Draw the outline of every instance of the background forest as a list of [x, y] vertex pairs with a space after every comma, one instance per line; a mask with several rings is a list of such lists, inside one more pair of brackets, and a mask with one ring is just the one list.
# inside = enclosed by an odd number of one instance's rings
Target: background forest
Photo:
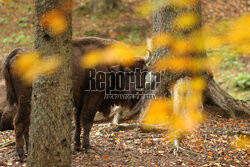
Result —
[[[151, 21], [151, 17], [140, 17], [136, 11], [136, 7], [145, 1], [139, 0], [131, 0], [123, 1], [119, 8], [120, 9], [115, 9], [103, 14], [92, 14], [88, 4], [89, 0], [79, 1], [74, 1], [73, 22], [73, 39], [75, 39], [86, 36], [95, 36], [115, 39], [121, 41], [136, 45], [145, 42], [146, 38], [151, 36], [152, 27]], [[31, 46], [33, 43], [33, 22], [34, 8], [33, 1], [28, 0], [24, 1], [20, 1], [12, 2], [1, 5], [0, 17], [1, 33], [0, 31], [1, 46], [0, 53], [1, 57], [6, 56], [9, 52], [11, 50], [18, 47]], [[230, 52], [229, 48], [223, 47], [220, 50], [223, 57], [223, 61], [219, 69], [214, 72], [216, 80], [220, 83], [223, 88], [233, 96], [240, 99], [249, 100], [250, 71], [248, 58], [244, 55], [239, 55], [234, 52]], [[234, 18], [250, 11], [250, 4], [249, 0], [202, 0], [202, 14], [203, 24], [208, 25], [218, 23], [224, 24], [222, 21]], [[217, 29], [218, 33], [224, 29]], [[226, 28], [227, 23], [224, 23]]]
[[[184, 166], [188, 165], [193, 166], [223, 166], [227, 165], [236, 166], [247, 166], [249, 158], [249, 149], [234, 149], [235, 139], [233, 135], [227, 133], [228, 131], [249, 130], [249, 120], [237, 120], [227, 119], [220, 116], [208, 113], [206, 122], [199, 130], [196, 134], [187, 135], [180, 143], [188, 150], [192, 150], [192, 153], [183, 152], [176, 156], [171, 151], [171, 147], [166, 143], [162, 133], [138, 133], [139, 130], [124, 131], [122, 130], [114, 132], [109, 128], [107, 124], [100, 124], [94, 125], [91, 135], [93, 144], [98, 150], [96, 154], [89, 154], [77, 153], [73, 155], [72, 166], [161, 166]], [[89, 36], [94, 36], [115, 39], [133, 45], [139, 45], [146, 42], [146, 38], [152, 36], [152, 20], [150, 16], [144, 17], [137, 13], [137, 7], [145, 0], [122, 0], [118, 7], [101, 14], [92, 13], [90, 7], [90, 1], [86, 0], [75, 0], [73, 8], [73, 39]], [[16, 47], [32, 46], [34, 42], [34, 26], [33, 22], [34, 16], [34, 7], [33, 0], [15, 0], [5, 3], [0, 1], [0, 25], [1, 29], [0, 34], [0, 60]], [[250, 70], [249, 55], [236, 53], [227, 47], [216, 48], [222, 58], [222, 62], [218, 68], [214, 71], [214, 77], [218, 84], [231, 95], [237, 99], [250, 101]], [[202, 0], [202, 17], [204, 25], [219, 25], [215, 31], [219, 34], [229, 25], [226, 20], [234, 19], [250, 11], [250, 0]], [[16, 161], [15, 154], [13, 145], [9, 145], [0, 147], [0, 166], [26, 165]], [[0, 132], [0, 144], [13, 140], [14, 136], [13, 131]], [[215, 50], [209, 50], [207, 55], [211, 54]], [[1, 100], [6, 97], [0, 97]]]

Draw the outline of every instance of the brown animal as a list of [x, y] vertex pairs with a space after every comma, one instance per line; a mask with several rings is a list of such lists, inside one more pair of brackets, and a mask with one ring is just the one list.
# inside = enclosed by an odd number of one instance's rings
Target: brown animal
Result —
[[[0, 75], [0, 131], [8, 130], [12, 130], [14, 129], [13, 125], [13, 121], [16, 111], [14, 108], [9, 106], [7, 101], [6, 100], [6, 89], [4, 81], [2, 78], [2, 75]], [[0, 65], [2, 65], [2, 60], [0, 60]], [[0, 71], [2, 70], [2, 66], [0, 66]]]
[[[101, 92], [85, 91], [83, 94], [83, 105], [81, 110], [76, 110], [75, 115], [75, 125], [76, 129], [75, 134], [75, 149], [77, 152], [80, 148], [80, 146], [81, 122], [84, 129], [83, 142], [82, 140], [83, 148], [88, 149], [90, 148], [89, 139], [89, 133], [91, 129], [96, 112], [98, 111], [104, 114], [104, 116], [108, 116], [110, 112], [113, 105], [118, 105], [125, 108], [131, 109], [135, 106], [139, 99], [140, 98], [126, 98], [123, 96], [130, 95], [135, 95], [138, 93], [143, 93], [142, 89], [144, 88], [145, 84], [145, 78], [147, 73], [146, 61], [143, 59], [137, 61], [129, 67], [124, 67], [120, 65], [110, 67], [108, 72], [113, 72], [114, 74], [121, 73], [125, 74], [123, 78], [122, 77], [115, 80], [103, 81], [105, 80], [99, 80], [97, 84], [104, 82], [106, 83], [105, 91], [106, 91], [112, 88], [119, 87], [119, 84], [122, 83], [124, 88], [125, 87], [130, 89], [118, 91], [120, 90], [112, 91], [112, 96], [120, 95], [122, 96], [117, 98], [111, 99], [105, 99], [105, 92]], [[137, 81], [140, 79], [141, 82], [137, 82], [135, 84], [131, 84], [129, 80], [128, 74], [130, 77], [134, 77]], [[136, 72], [135, 73], [136, 69], [139, 69], [145, 73]], [[97, 72], [102, 71], [97, 68]], [[130, 72], [135, 72], [131, 75]], [[135, 90], [139, 89], [139, 91]]]
[[[88, 52], [93, 50], [105, 48], [115, 42], [115, 41], [107, 39], [103, 39], [94, 37], [88, 37], [78, 40], [74, 40], [72, 44], [73, 50], [73, 92], [74, 104], [76, 111], [76, 133], [75, 137], [76, 141], [76, 146], [80, 144], [78, 141], [78, 137], [80, 126], [80, 122], [79, 117], [81, 114], [81, 119], [83, 123], [84, 130], [83, 145], [84, 148], [89, 148], [89, 133], [93, 124], [93, 120], [95, 115], [98, 110], [102, 112], [106, 115], [108, 115], [110, 106], [112, 104], [119, 104], [122, 102], [117, 102], [117, 100], [104, 100], [104, 91], [85, 91], [88, 81], [86, 78], [85, 74], [92, 69], [85, 69], [81, 68], [80, 64], [80, 60], [82, 56]], [[9, 54], [4, 61], [3, 68], [3, 75], [6, 83], [7, 97], [10, 106], [17, 106], [17, 113], [14, 120], [15, 133], [16, 145], [16, 149], [17, 153], [21, 159], [25, 157], [23, 148], [24, 144], [24, 138], [26, 143], [26, 150], [28, 150], [29, 132], [31, 103], [31, 99], [32, 87], [24, 86], [19, 76], [14, 75], [15, 72], [13, 67], [13, 63], [20, 54], [21, 53], [26, 52], [29, 48], [24, 49], [20, 48], [16, 49]], [[133, 68], [138, 68], [143, 69], [145, 66], [145, 60], [138, 60], [130, 67], [126, 67], [118, 66], [114, 67], [106, 65], [95, 67], [96, 71], [109, 72], [117, 69], [130, 70]]]

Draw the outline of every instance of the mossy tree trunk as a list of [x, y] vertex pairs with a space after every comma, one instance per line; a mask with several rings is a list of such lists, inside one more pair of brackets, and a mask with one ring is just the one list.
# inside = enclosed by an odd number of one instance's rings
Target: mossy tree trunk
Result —
[[[173, 6], [168, 6], [157, 11], [153, 15], [153, 34], [168, 33], [173, 34], [179, 37], [187, 37], [194, 31], [200, 29], [202, 25], [201, 12], [201, 3], [199, 2], [195, 5], [189, 6], [188, 8], [184, 9], [177, 8]], [[220, 108], [224, 111], [230, 116], [234, 118], [238, 115], [245, 114], [250, 115], [249, 105], [245, 102], [235, 99], [226, 92], [220, 88], [214, 80], [212, 75], [204, 71], [199, 74], [195, 74], [201, 76], [205, 78], [207, 82], [207, 88], [204, 93], [207, 102], [216, 106]], [[170, 96], [170, 89], [171, 85], [177, 81], [177, 80], [186, 76], [193, 76], [188, 72], [177, 73], [171, 72], [166, 72], [162, 77], [162, 82], [158, 87], [156, 91], [156, 96]], [[185, 12], [195, 12], [199, 18], [198, 24], [192, 28], [188, 29], [185, 29], [185, 31], [177, 31], [172, 24], [173, 19]], [[157, 50], [153, 53], [151, 58], [152, 62], [156, 62], [155, 61], [171, 52], [171, 50], [167, 48], [162, 48]], [[200, 52], [191, 53], [192, 57], [202, 57], [206, 56], [206, 51]]]
[[71, 22], [72, 18], [71, 13], [65, 13], [65, 16], [68, 23], [68, 27], [67, 31], [60, 35], [54, 35], [39, 25], [39, 20], [40, 16], [47, 12], [58, 8], [63, 4], [64, 0], [35, 0], [35, 47], [45, 58], [54, 55], [59, 55], [62, 62], [61, 65], [57, 71], [51, 75], [47, 76], [43, 76], [33, 83], [31, 120], [30, 131], [29, 153], [28, 160], [28, 166], [33, 167], [40, 166], [38, 167], [53, 166], [71, 166], [71, 116], [73, 108], [72, 99], [72, 31]]
[[121, 0], [91, 0], [89, 4], [90, 10], [91, 8], [92, 13], [97, 14], [103, 14], [108, 12], [116, 8], [119, 8], [121, 3]]

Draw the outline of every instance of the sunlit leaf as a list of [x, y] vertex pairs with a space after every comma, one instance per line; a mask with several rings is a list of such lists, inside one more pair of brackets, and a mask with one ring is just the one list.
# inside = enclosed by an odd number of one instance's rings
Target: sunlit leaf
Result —
[[175, 114], [173, 118], [172, 117], [172, 122], [171, 126], [175, 128], [174, 129], [183, 131], [183, 132], [187, 131], [186, 132], [190, 131], [194, 129], [196, 125], [196, 122], [192, 121], [187, 115], [182, 113], [183, 114]]
[[206, 86], [206, 83], [204, 79], [199, 77], [200, 78], [197, 77], [195, 78], [193, 78], [191, 82], [191, 88], [196, 91], [200, 91], [199, 92], [204, 90]]
[[103, 62], [102, 51], [98, 50], [96, 50], [91, 52], [90, 52], [85, 55], [84, 56], [81, 60], [81, 64], [83, 68], [89, 68], [94, 67], [102, 63]]
[[250, 137], [246, 135], [241, 135], [235, 139], [233, 143], [235, 147], [242, 149], [249, 149], [250, 147]]
[[170, 0], [170, 5], [181, 8], [192, 6], [193, 6], [197, 4], [198, 0]]
[[153, 37], [153, 46], [154, 48], [163, 47], [167, 47], [171, 45], [173, 41], [173, 36], [167, 33], [160, 33], [162, 34], [158, 34]]
[[130, 65], [134, 62], [135, 58], [135, 55], [132, 49], [122, 44], [116, 44], [112, 45], [104, 51], [105, 54], [105, 61], [109, 64], [114, 64], [118, 63], [122, 64], [126, 66]]
[[248, 40], [250, 39], [250, 14], [246, 15], [241, 17], [237, 20], [230, 26], [231, 28], [227, 35], [227, 39], [230, 44], [232, 44], [239, 43], [243, 41]]
[[179, 72], [184, 71], [190, 69], [190, 60], [191, 59], [182, 57], [170, 58], [166, 57], [164, 58], [163, 58], [159, 60], [154, 64], [154, 68], [156, 68], [158, 70], [163, 70]]
[[166, 124], [169, 120], [172, 110], [172, 104], [171, 100], [167, 99], [155, 99], [157, 100], [152, 100], [148, 109], [146, 112], [145, 117], [144, 115], [142, 123], [143, 122], [145, 124], [155, 125]]
[[239, 53], [244, 54], [250, 54], [250, 41], [247, 41], [247, 42], [236, 45], [233, 46], [234, 50]]
[[54, 9], [42, 15], [40, 19], [40, 25], [45, 28], [49, 30], [52, 34], [57, 35], [63, 34], [67, 29], [68, 27], [68, 23], [66, 19], [66, 15], [61, 10], [55, 9]]
[[38, 52], [34, 51], [30, 52], [27, 52], [19, 55], [17, 58], [14, 63], [15, 74], [21, 77], [25, 84], [30, 85], [31, 85], [34, 80], [41, 75], [48, 75], [53, 73], [60, 65], [60, 60], [59, 60], [53, 56], [49, 58], [43, 60]]
[[14, 63], [15, 71], [17, 74], [18, 75], [23, 75], [27, 72], [32, 68], [34, 67], [32, 66], [38, 66], [40, 57], [40, 54], [39, 53], [35, 51], [30, 51], [32, 52], [26, 52], [19, 55]]
[[142, 15], [147, 16], [151, 14], [153, 12], [154, 8], [154, 3], [152, 2], [144, 2], [144, 3], [138, 6], [136, 10], [137, 12], [138, 13]]
[[125, 66], [128, 66], [132, 64], [136, 59], [136, 57], [133, 50], [129, 47], [123, 44], [114, 44], [102, 50], [93, 51], [88, 53], [85, 55], [83, 57], [81, 61], [82, 67], [86, 67], [91, 68], [89, 67], [94, 67], [101, 64], [108, 64], [110, 65], [121, 64]]
[[222, 46], [223, 42], [222, 38], [217, 37], [213, 36], [207, 36], [205, 40], [205, 43], [206, 49], [210, 49]]
[[221, 63], [222, 59], [222, 56], [216, 53], [215, 53], [211, 55], [206, 59], [206, 61], [204, 63], [204, 69], [208, 69], [206, 70], [210, 69], [213, 69], [217, 67], [219, 67], [217, 66]]
[[176, 17], [173, 21], [173, 24], [175, 28], [183, 30], [181, 29], [188, 29], [193, 27], [196, 26], [199, 21], [199, 16], [198, 18], [197, 14], [193, 13], [185, 13], [181, 15]]
[[41, 74], [45, 75], [49, 75], [53, 73], [60, 67], [61, 63], [60, 59], [56, 57], [58, 57], [58, 55], [53, 55], [55, 56], [52, 56], [49, 58], [42, 60], [41, 59], [40, 68]]
[[172, 45], [172, 47], [173, 53], [178, 55], [181, 54], [185, 54], [190, 51], [192, 50], [192, 46], [190, 42], [190, 41], [182, 39], [178, 39], [178, 40], [176, 39]]

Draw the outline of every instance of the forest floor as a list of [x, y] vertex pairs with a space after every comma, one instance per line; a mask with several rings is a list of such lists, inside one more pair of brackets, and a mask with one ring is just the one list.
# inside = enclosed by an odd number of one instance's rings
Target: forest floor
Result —
[[[195, 153], [185, 152], [180, 152], [175, 155], [172, 151], [172, 147], [165, 139], [166, 133], [144, 133], [139, 128], [131, 130], [121, 131], [113, 131], [111, 124], [95, 124], [90, 135], [91, 139], [91, 143], [96, 153], [92, 153], [78, 152], [72, 155], [72, 166], [88, 166], [92, 167], [97, 166], [113, 167], [124, 166], [130, 167], [135, 166], [153, 166], [157, 167], [174, 166], [226, 166], [230, 167], [239, 166], [247, 167], [249, 164], [250, 149], [242, 149], [235, 147], [236, 143], [240, 146], [244, 139], [240, 139], [237, 143], [237, 137], [231, 132], [246, 131], [250, 129], [249, 120], [235, 120], [224, 118], [214, 113], [209, 112], [207, 115], [207, 120], [199, 129], [196, 133], [187, 135], [181, 140], [180, 145], [182, 148]], [[17, 156], [15, 154], [15, 146], [9, 146], [0, 149], [0, 166], [26, 166], [26, 163], [20, 163]], [[14, 131], [11, 131], [0, 132], [1, 143], [14, 139]]]
[[[246, 131], [250, 129], [250, 120], [234, 120], [222, 117], [211, 110], [208, 111], [206, 121], [195, 134], [189, 134], [182, 139], [180, 145], [187, 150], [197, 153], [197, 155], [192, 155], [181, 152], [175, 155], [171, 152], [171, 147], [165, 139], [166, 134], [162, 133], [143, 133], [139, 128], [132, 130], [114, 132], [109, 124], [95, 124], [91, 133], [91, 143], [96, 153], [94, 154], [86, 154], [82, 152], [77, 153], [72, 156], [72, 166], [249, 166], [250, 149], [240, 149], [234, 147], [236, 136], [227, 132], [234, 131]], [[143, 0], [124, 0], [121, 9], [100, 16], [91, 14], [86, 6], [86, 1], [76, 0], [73, 15], [73, 34], [74, 38], [86, 36], [95, 36], [111, 38], [135, 45], [145, 42], [146, 37], [151, 36], [151, 22], [150, 17], [146, 18], [139, 17], [134, 11], [135, 7]], [[9, 53], [14, 48], [33, 45], [33, 13], [34, 9], [32, 0], [24, 0], [14, 1], [4, 4], [0, 1], [0, 25], [1, 29], [0, 34], [0, 59]], [[243, 89], [237, 86], [240, 81], [250, 82], [250, 68], [249, 57], [228, 51], [228, 49], [223, 47], [221, 51], [224, 60], [220, 67], [214, 72], [215, 80], [233, 96], [240, 99], [250, 100], [250, 91], [249, 87]], [[246, 0], [203, 0], [203, 16], [205, 24], [214, 24], [225, 19], [234, 18], [250, 11], [250, 1]], [[25, 163], [21, 164], [17, 160], [15, 153], [15, 146], [11, 145], [0, 149], [0, 166], [25, 166]], [[10, 140], [14, 141], [14, 131], [5, 131], [0, 133], [0, 145]], [[0, 96], [0, 101], [6, 97]]]

